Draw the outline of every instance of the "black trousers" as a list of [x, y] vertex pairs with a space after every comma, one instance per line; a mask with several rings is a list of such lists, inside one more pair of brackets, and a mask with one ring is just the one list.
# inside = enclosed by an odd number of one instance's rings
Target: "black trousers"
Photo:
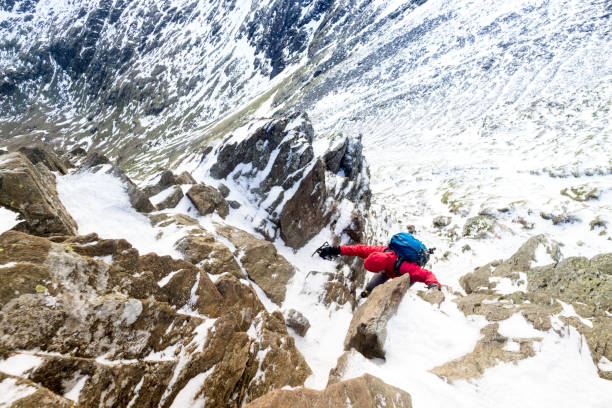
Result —
[[390, 278], [384, 272], [380, 272], [375, 275], [370, 281], [366, 287], [366, 292], [371, 293], [373, 289], [377, 286], [386, 282]]

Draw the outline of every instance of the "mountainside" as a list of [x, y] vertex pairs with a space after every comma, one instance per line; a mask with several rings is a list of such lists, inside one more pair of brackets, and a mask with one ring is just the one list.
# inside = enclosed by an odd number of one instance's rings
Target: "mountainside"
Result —
[[[561, 406], [609, 407], [612, 402], [612, 234], [612, 115], [611, 1], [287, 0], [240, 1], [234, 0], [0, 0], [0, 281], [0, 406], [240, 406], [466, 407]], [[411, 231], [429, 247], [438, 248], [427, 265], [443, 285], [441, 292], [403, 278], [391, 280], [363, 300], [358, 296], [372, 276], [357, 258], [322, 259], [313, 254], [320, 245], [383, 244], [397, 231]]]

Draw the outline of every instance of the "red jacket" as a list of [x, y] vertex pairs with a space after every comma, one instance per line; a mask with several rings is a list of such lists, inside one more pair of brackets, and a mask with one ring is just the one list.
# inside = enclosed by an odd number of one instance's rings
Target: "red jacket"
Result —
[[[390, 278], [398, 277], [394, 270], [394, 265], [397, 259], [397, 255], [393, 251], [382, 252], [389, 248], [386, 246], [377, 246], [355, 245], [353, 246], [340, 246], [341, 254], [348, 256], [358, 256], [365, 259], [364, 266], [366, 270], [377, 273], [384, 271]], [[420, 267], [416, 263], [402, 262], [400, 269], [400, 275], [408, 273], [412, 282], [422, 282], [428, 285], [433, 283], [441, 286], [434, 274], [430, 271]]]

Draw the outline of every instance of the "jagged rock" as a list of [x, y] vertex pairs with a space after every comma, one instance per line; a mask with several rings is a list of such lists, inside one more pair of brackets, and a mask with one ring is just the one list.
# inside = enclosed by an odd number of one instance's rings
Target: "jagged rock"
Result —
[[320, 391], [302, 388], [291, 390], [276, 390], [260, 398], [245, 406], [245, 408], [274, 408], [278, 407], [309, 408], [313, 407], [324, 408], [350, 408], [354, 407], [367, 408], [387, 407], [392, 408], [412, 408], [412, 403], [410, 394], [398, 388], [388, 385], [378, 378], [368, 374], [362, 376], [331, 385]]
[[17, 151], [23, 154], [29, 159], [32, 164], [36, 165], [37, 163], [41, 163], [45, 166], [51, 171], [56, 171], [66, 175], [67, 171], [67, 167], [57, 155], [47, 149], [40, 147], [22, 147]]
[[433, 226], [437, 228], [442, 228], [448, 226], [451, 222], [451, 217], [443, 216], [439, 216], [434, 218], [433, 222]]
[[[466, 355], [437, 367], [433, 368], [431, 372], [451, 383], [457, 380], [469, 380], [481, 377], [485, 369], [492, 367], [502, 362], [515, 362], [535, 355], [533, 348], [533, 341], [541, 341], [541, 338], [508, 338], [503, 336], [498, 333], [499, 324], [489, 324], [481, 330], [483, 336], [476, 345], [473, 351]], [[506, 349], [507, 345], [511, 342], [516, 344], [517, 351], [510, 351]]]
[[77, 230], [77, 225], [59, 199], [55, 186], [54, 176], [44, 168], [48, 174], [32, 165], [30, 161], [21, 153], [12, 153], [2, 156], [0, 162], [0, 204], [8, 209], [19, 213], [24, 221], [14, 228], [38, 235], [69, 234], [75, 234]]
[[[263, 208], [267, 214], [256, 227], [257, 231], [271, 241], [280, 235], [290, 247], [296, 249], [302, 246], [329, 223], [340, 220], [339, 212], [334, 210], [345, 199], [343, 211], [351, 211], [359, 206], [359, 212], [367, 211], [370, 204], [369, 177], [362, 152], [363, 148], [360, 140], [345, 139], [327, 165], [323, 158], [315, 158], [312, 146], [314, 131], [306, 114], [295, 113], [286, 118], [271, 121], [240, 142], [222, 144], [217, 151], [217, 160], [210, 170], [212, 176], [219, 179], [230, 178], [249, 193], [251, 201]], [[352, 237], [359, 238], [363, 224], [356, 221], [353, 226], [333, 225], [339, 235], [347, 227], [347, 233], [356, 230]], [[352, 208], [348, 208], [348, 203], [352, 203]]]
[[183, 171], [180, 175], [176, 176], [175, 179], [178, 184], [197, 184], [197, 182], [189, 172], [185, 171]]
[[[12, 288], [3, 291], [0, 315], [0, 348], [5, 359], [25, 349], [41, 352], [41, 364], [24, 374], [26, 378], [61, 396], [78, 381], [84, 381], [77, 403], [83, 406], [127, 405], [134, 400], [134, 406], [169, 406], [179, 394], [191, 389], [206, 396], [206, 405], [214, 407], [238, 407], [276, 388], [301, 386], [311, 371], [288, 333], [280, 312], [267, 313], [253, 290], [230, 275], [223, 275], [214, 283], [202, 272], [188, 262], [150, 254], [140, 256], [125, 240], [101, 240], [94, 233], [84, 237], [56, 236], [55, 241], [11, 231], [0, 234], [0, 265], [10, 265], [1, 269], [3, 286]], [[95, 259], [90, 256], [112, 256], [112, 265]], [[26, 270], [35, 270], [37, 274], [23, 275]]]
[[386, 325], [389, 318], [395, 314], [400, 303], [405, 293], [410, 286], [410, 277], [406, 274], [401, 277], [390, 280], [384, 284], [376, 287], [366, 301], [357, 308], [351, 321], [344, 343], [345, 351], [353, 348], [368, 358], [385, 358], [385, 353], [383, 349], [386, 338]]
[[143, 191], [148, 198], [156, 195], [170, 187], [179, 184], [175, 175], [169, 170], [164, 170], [160, 175], [157, 184], [143, 188]]
[[176, 185], [170, 187], [165, 191], [160, 192], [159, 194], [150, 198], [151, 203], [159, 210], [176, 207], [184, 195], [180, 186]]
[[580, 219], [573, 215], [562, 213], [564, 214], [557, 214], [547, 213], [541, 212], [540, 215], [543, 219], [552, 221], [554, 225], [559, 225], [559, 224], [579, 222]]
[[228, 226], [216, 225], [217, 231], [231, 242], [236, 248], [234, 255], [240, 257], [240, 261], [249, 276], [249, 278], [259, 285], [266, 294], [273, 302], [279, 305], [285, 300], [286, 285], [289, 280], [295, 273], [294, 267], [282, 256], [278, 254], [274, 245], [267, 241], [258, 238], [242, 230]]
[[310, 327], [310, 323], [303, 314], [298, 311], [294, 309], [290, 309], [286, 315], [286, 325], [291, 328], [295, 330], [299, 335], [303, 337], [307, 332]]
[[228, 205], [233, 209], [237, 209], [241, 207], [241, 204], [239, 202], [232, 200], [228, 200]]
[[280, 215], [280, 228], [281, 236], [288, 246], [297, 249], [301, 247], [319, 232], [330, 220], [332, 214], [327, 206], [327, 193], [325, 185], [325, 174], [323, 162], [319, 160], [312, 169], [305, 177], [293, 197], [287, 201]]
[[219, 191], [213, 187], [203, 184], [197, 184], [190, 188], [190, 190], [186, 194], [192, 202], [200, 215], [207, 215], [212, 213], [215, 211], [224, 219], [229, 213], [228, 203], [225, 200]]
[[182, 238], [176, 242], [175, 247], [179, 252], [183, 254], [186, 260], [195, 264], [203, 263], [203, 268], [208, 272], [214, 274], [230, 273], [240, 279], [246, 278], [230, 250], [212, 235], [200, 230], [199, 235], [190, 234]]

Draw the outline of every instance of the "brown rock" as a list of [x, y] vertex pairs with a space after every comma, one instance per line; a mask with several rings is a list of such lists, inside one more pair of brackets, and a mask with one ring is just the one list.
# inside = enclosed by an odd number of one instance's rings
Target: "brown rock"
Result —
[[344, 407], [375, 408], [384, 406], [390, 408], [412, 408], [412, 403], [410, 394], [398, 388], [388, 385], [378, 378], [365, 373], [363, 376], [344, 381], [336, 384], [330, 385], [321, 391], [302, 388], [291, 390], [276, 390], [246, 405], [245, 408], [274, 408], [281, 407], [304, 408], [339, 408]]
[[175, 179], [178, 184], [197, 184], [197, 182], [189, 172], [185, 171], [178, 176], [177, 175]]
[[194, 264], [203, 263], [202, 267], [209, 273], [220, 274], [228, 272], [240, 279], [246, 278], [229, 248], [220, 242], [213, 236], [201, 230], [200, 235], [191, 234], [182, 238], [175, 244], [175, 248], [184, 255], [185, 259]]
[[0, 204], [10, 210], [18, 212], [24, 220], [15, 229], [29, 232], [36, 235], [52, 235], [56, 234], [71, 235], [76, 234], [77, 225], [60, 201], [55, 186], [54, 180], [42, 175], [40, 171], [21, 153], [13, 153], [2, 156], [0, 163]]
[[229, 208], [227, 203], [219, 191], [213, 187], [203, 184], [195, 184], [187, 193], [187, 195], [198, 211], [199, 215], [205, 215], [213, 213], [215, 210], [224, 219], [229, 213]]
[[160, 201], [154, 204], [158, 210], [161, 210], [169, 208], [174, 208], [180, 201], [184, 196], [181, 187], [177, 185], [168, 188], [171, 189], [164, 198]]
[[385, 353], [383, 349], [386, 338], [386, 325], [390, 317], [394, 315], [405, 293], [410, 286], [410, 277], [406, 274], [401, 277], [390, 280], [384, 284], [377, 287], [375, 289], [365, 302], [358, 307], [354, 313], [344, 343], [345, 351], [354, 348], [368, 358], [385, 358]]
[[307, 332], [310, 327], [310, 323], [303, 314], [298, 311], [294, 309], [290, 309], [286, 315], [286, 325], [296, 331], [299, 335], [303, 337]]
[[322, 161], [318, 160], [314, 167], [303, 179], [294, 195], [287, 202], [283, 208], [280, 217], [280, 224], [281, 236], [288, 246], [297, 249], [301, 247], [318, 233], [329, 221], [332, 213], [326, 206], [327, 191], [325, 185], [325, 168]]
[[294, 267], [282, 256], [278, 254], [274, 245], [267, 241], [258, 238], [242, 230], [228, 226], [216, 225], [218, 232], [226, 238], [236, 247], [235, 256], [240, 256], [240, 261], [249, 276], [250, 279], [257, 283], [271, 300], [280, 306], [285, 299], [286, 285], [289, 280], [295, 273]]
[[[483, 336], [476, 345], [473, 351], [464, 356], [440, 366], [434, 368], [430, 371], [449, 382], [460, 380], [468, 380], [481, 377], [485, 369], [492, 367], [502, 362], [515, 362], [535, 355], [532, 345], [534, 341], [541, 341], [541, 338], [516, 338], [510, 339], [499, 334], [497, 330], [499, 326], [497, 323], [488, 325], [481, 330]], [[519, 351], [509, 351], [503, 348], [507, 345], [508, 341], [512, 341], [518, 343]]]
[[18, 151], [23, 154], [29, 159], [32, 164], [36, 165], [37, 163], [41, 163], [51, 171], [56, 171], [62, 174], [67, 174], [67, 167], [57, 155], [51, 151], [45, 148], [39, 147], [21, 147]]

